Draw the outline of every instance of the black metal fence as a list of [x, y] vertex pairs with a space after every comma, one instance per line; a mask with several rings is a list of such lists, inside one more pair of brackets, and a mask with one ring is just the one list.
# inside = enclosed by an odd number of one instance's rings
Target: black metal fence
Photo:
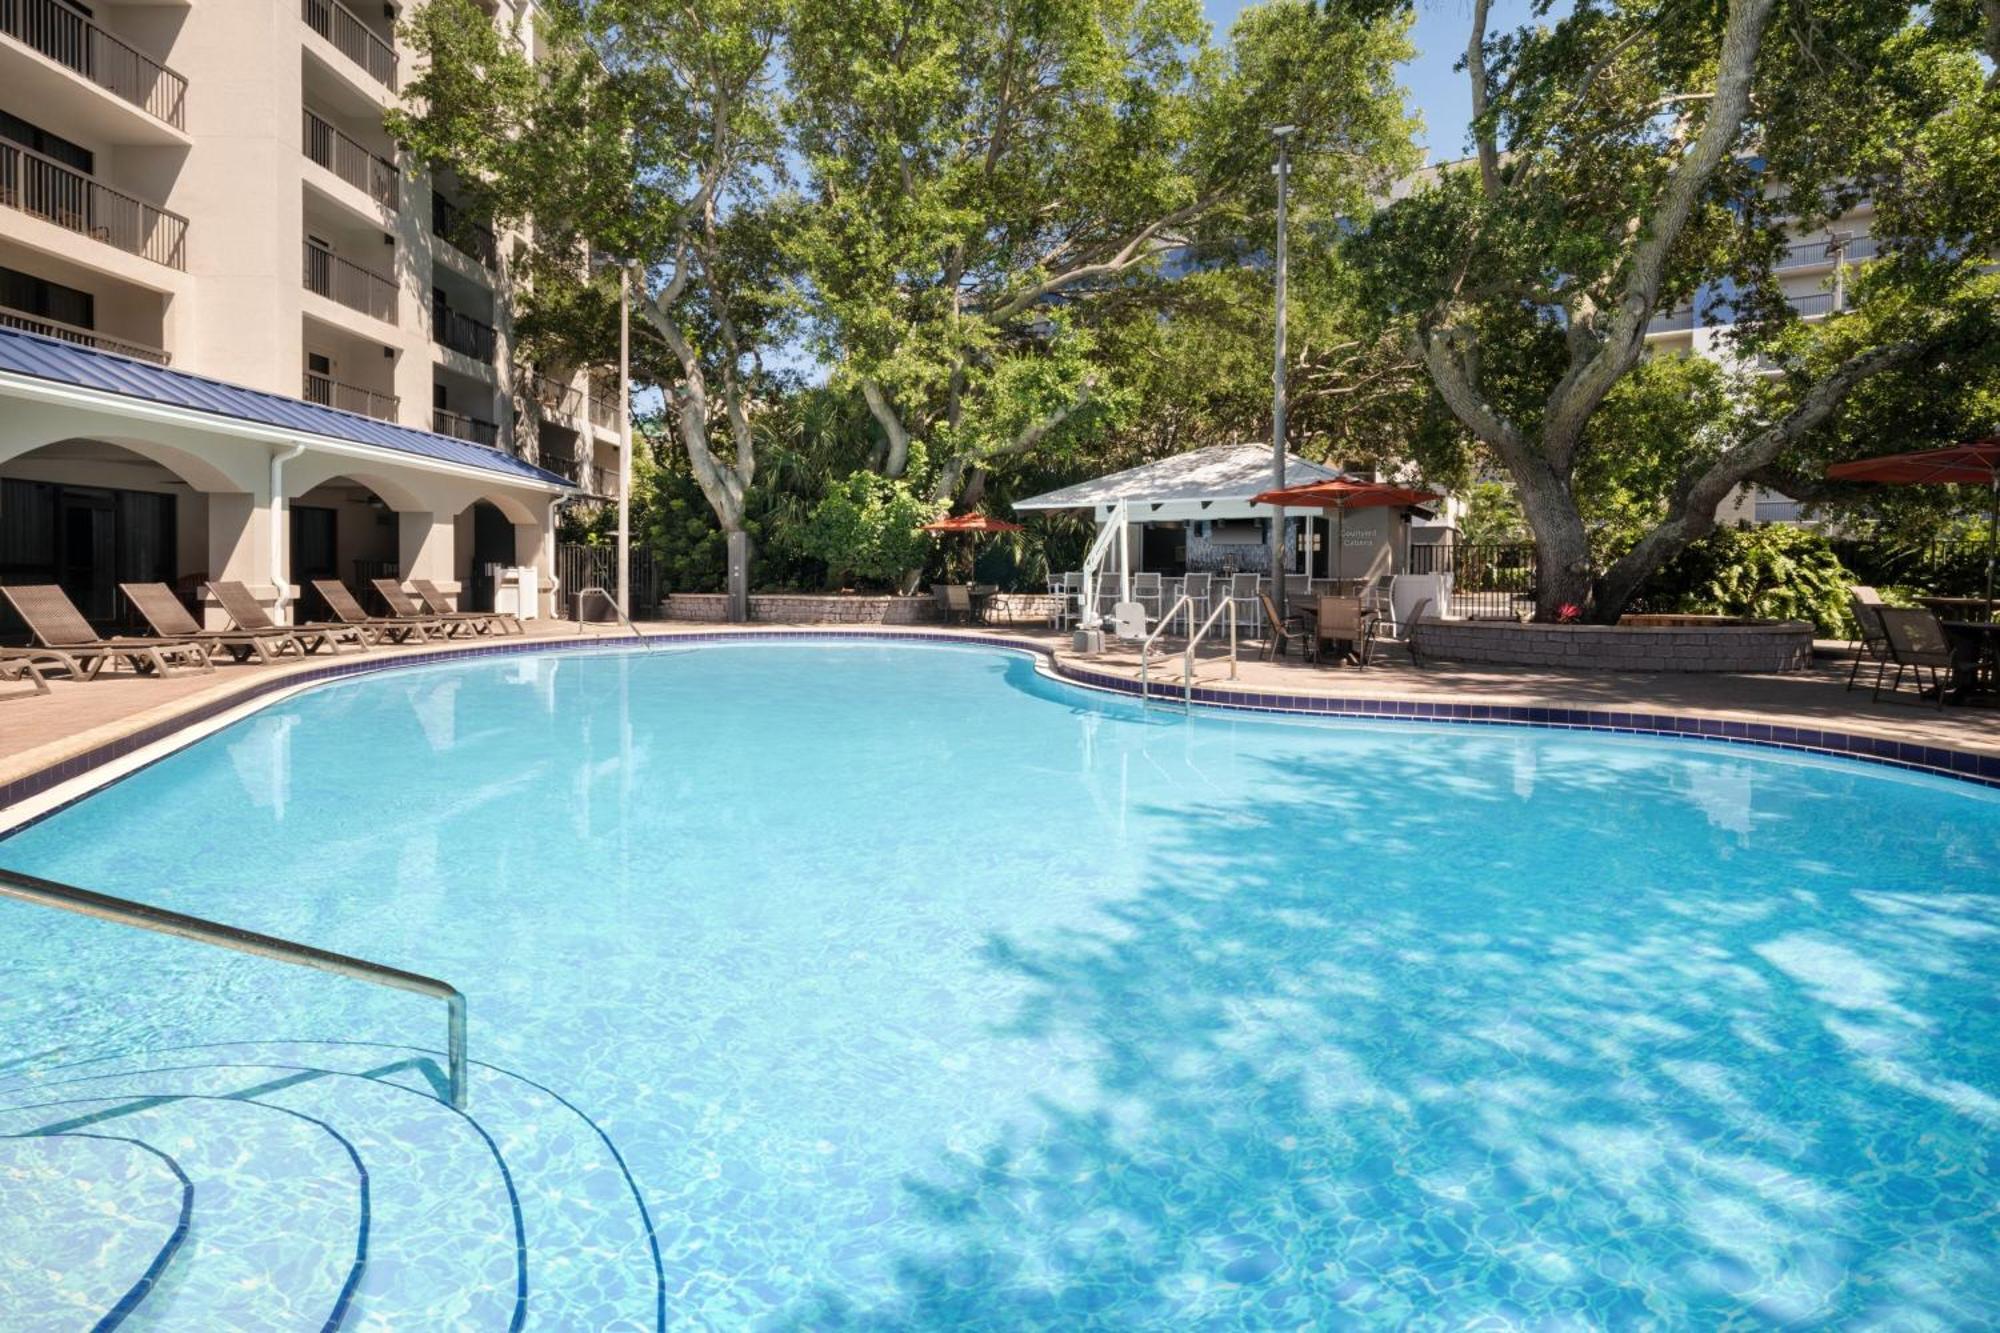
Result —
[[[616, 592], [616, 546], [591, 546], [578, 543], [560, 543], [556, 551], [556, 565], [558, 612], [564, 618], [576, 618], [576, 596], [582, 589], [595, 586]], [[633, 619], [643, 619], [655, 615], [661, 599], [661, 587], [653, 552], [634, 545], [630, 553], [630, 606]]]
[[1532, 544], [1411, 544], [1407, 572], [1418, 575], [1448, 574], [1452, 576], [1451, 615], [1468, 619], [1517, 619], [1533, 613], [1538, 585], [1536, 551]]

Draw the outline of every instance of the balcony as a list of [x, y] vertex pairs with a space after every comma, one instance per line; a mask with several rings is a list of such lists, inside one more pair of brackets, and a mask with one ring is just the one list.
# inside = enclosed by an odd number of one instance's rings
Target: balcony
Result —
[[373, 78], [392, 92], [397, 89], [397, 57], [392, 46], [338, 0], [302, 0], [302, 18], [305, 24]]
[[1816, 267], [1838, 263], [1854, 263], [1875, 257], [1879, 252], [1878, 242], [1871, 236], [1841, 235], [1833, 238], [1824, 238], [1792, 244], [1786, 248], [1774, 269], [1779, 272]]
[[526, 366], [517, 366], [515, 370], [516, 382], [523, 400], [534, 405], [544, 414], [569, 419], [574, 419], [582, 408], [582, 395], [575, 385], [556, 381]]
[[497, 239], [492, 229], [476, 221], [434, 189], [432, 196], [431, 232], [489, 270], [497, 271]]
[[304, 243], [303, 281], [306, 289], [362, 313], [391, 324], [398, 321], [398, 288], [393, 279], [366, 269], [309, 241]]
[[160, 348], [107, 336], [94, 331], [0, 305], [0, 327], [21, 330], [95, 349], [163, 365], [170, 364], [170, 354]]
[[1692, 304], [1656, 315], [1648, 324], [1645, 331], [1647, 336], [1691, 332], [1695, 326], [1695, 312]]
[[310, 110], [303, 110], [303, 151], [305, 156], [393, 212], [398, 207], [398, 173], [394, 163], [373, 153]]
[[621, 429], [622, 423], [621, 407], [616, 383], [607, 384], [602, 381], [592, 380], [589, 401], [589, 416], [593, 423], [602, 428], [615, 432]]
[[495, 360], [497, 337], [493, 327], [440, 303], [435, 303], [433, 313], [433, 339], [437, 344], [490, 366]]
[[0, 0], [0, 32], [86, 79], [177, 130], [184, 129], [186, 79], [103, 30], [98, 25], [57, 0]]
[[433, 432], [496, 449], [498, 441], [498, 428], [496, 423], [437, 408], [433, 410]]
[[[175, 269], [185, 270], [185, 218], [102, 184], [53, 159], [0, 140], [0, 203], [126, 252]], [[0, 0], [1, 10], [8, 0]]]
[[305, 401], [385, 421], [396, 421], [399, 397], [362, 388], [309, 370], [304, 372], [302, 395]]
[[1839, 292], [1816, 292], [1787, 297], [1788, 303], [1796, 314], [1803, 319], [1814, 319], [1843, 310], [1846, 305]]

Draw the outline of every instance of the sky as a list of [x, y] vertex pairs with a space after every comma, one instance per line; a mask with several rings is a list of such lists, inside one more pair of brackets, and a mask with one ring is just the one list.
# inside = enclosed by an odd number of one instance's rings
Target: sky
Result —
[[[1419, 54], [1402, 67], [1402, 82], [1426, 123], [1422, 138], [1432, 162], [1454, 159], [1467, 155], [1465, 136], [1470, 114], [1470, 99], [1466, 77], [1452, 69], [1463, 53], [1469, 32], [1471, 0], [1417, 0], [1417, 19], [1411, 36]], [[1495, 0], [1489, 14], [1488, 33], [1506, 31], [1531, 19], [1531, 0]], [[1246, 0], [1205, 0], [1206, 12], [1219, 40], [1225, 38], [1230, 22], [1246, 5]]]

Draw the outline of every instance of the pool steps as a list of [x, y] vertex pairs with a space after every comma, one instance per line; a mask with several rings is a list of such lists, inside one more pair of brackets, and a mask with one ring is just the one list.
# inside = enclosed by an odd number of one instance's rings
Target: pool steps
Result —
[[[134, 1328], [469, 1329], [653, 1329], [664, 1325], [665, 1306], [652, 1227], [616, 1149], [602, 1129], [552, 1091], [494, 1066], [473, 1064], [467, 1113], [438, 1099], [442, 1073], [432, 1052], [355, 1042], [225, 1043], [86, 1062], [0, 1078], [0, 1134], [89, 1124], [88, 1132], [123, 1135], [187, 1161], [193, 1221], [188, 1241], [153, 1288], [126, 1306]], [[22, 1299], [76, 1301], [81, 1287], [106, 1327], [116, 1327], [118, 1295], [77, 1266], [88, 1248], [64, 1247], [71, 1263], [24, 1274], [0, 1266], [0, 1304]], [[88, 1211], [79, 1200], [64, 1204], [57, 1198], [35, 1202], [49, 1225]]]

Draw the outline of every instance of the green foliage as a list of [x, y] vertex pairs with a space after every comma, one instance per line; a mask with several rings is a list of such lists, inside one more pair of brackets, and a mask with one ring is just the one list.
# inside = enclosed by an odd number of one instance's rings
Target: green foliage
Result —
[[1810, 621], [1822, 637], [1851, 638], [1854, 629], [1847, 605], [1849, 586], [1856, 581], [1822, 534], [1786, 524], [1769, 526], [1719, 529], [1684, 550], [1650, 579], [1643, 593], [1643, 606], [1650, 611], [1713, 614]]
[[1471, 485], [1464, 494], [1467, 507], [1461, 526], [1461, 538], [1465, 543], [1483, 545], [1518, 543], [1528, 539], [1529, 533], [1517, 499], [1511, 487], [1497, 481], [1480, 481]]
[[803, 522], [787, 529], [778, 540], [785, 546], [826, 566], [832, 586], [843, 586], [851, 577], [876, 586], [894, 586], [908, 570], [921, 567], [931, 548], [920, 526], [936, 517], [942, 508], [917, 497], [907, 482], [858, 471], [830, 484]]

